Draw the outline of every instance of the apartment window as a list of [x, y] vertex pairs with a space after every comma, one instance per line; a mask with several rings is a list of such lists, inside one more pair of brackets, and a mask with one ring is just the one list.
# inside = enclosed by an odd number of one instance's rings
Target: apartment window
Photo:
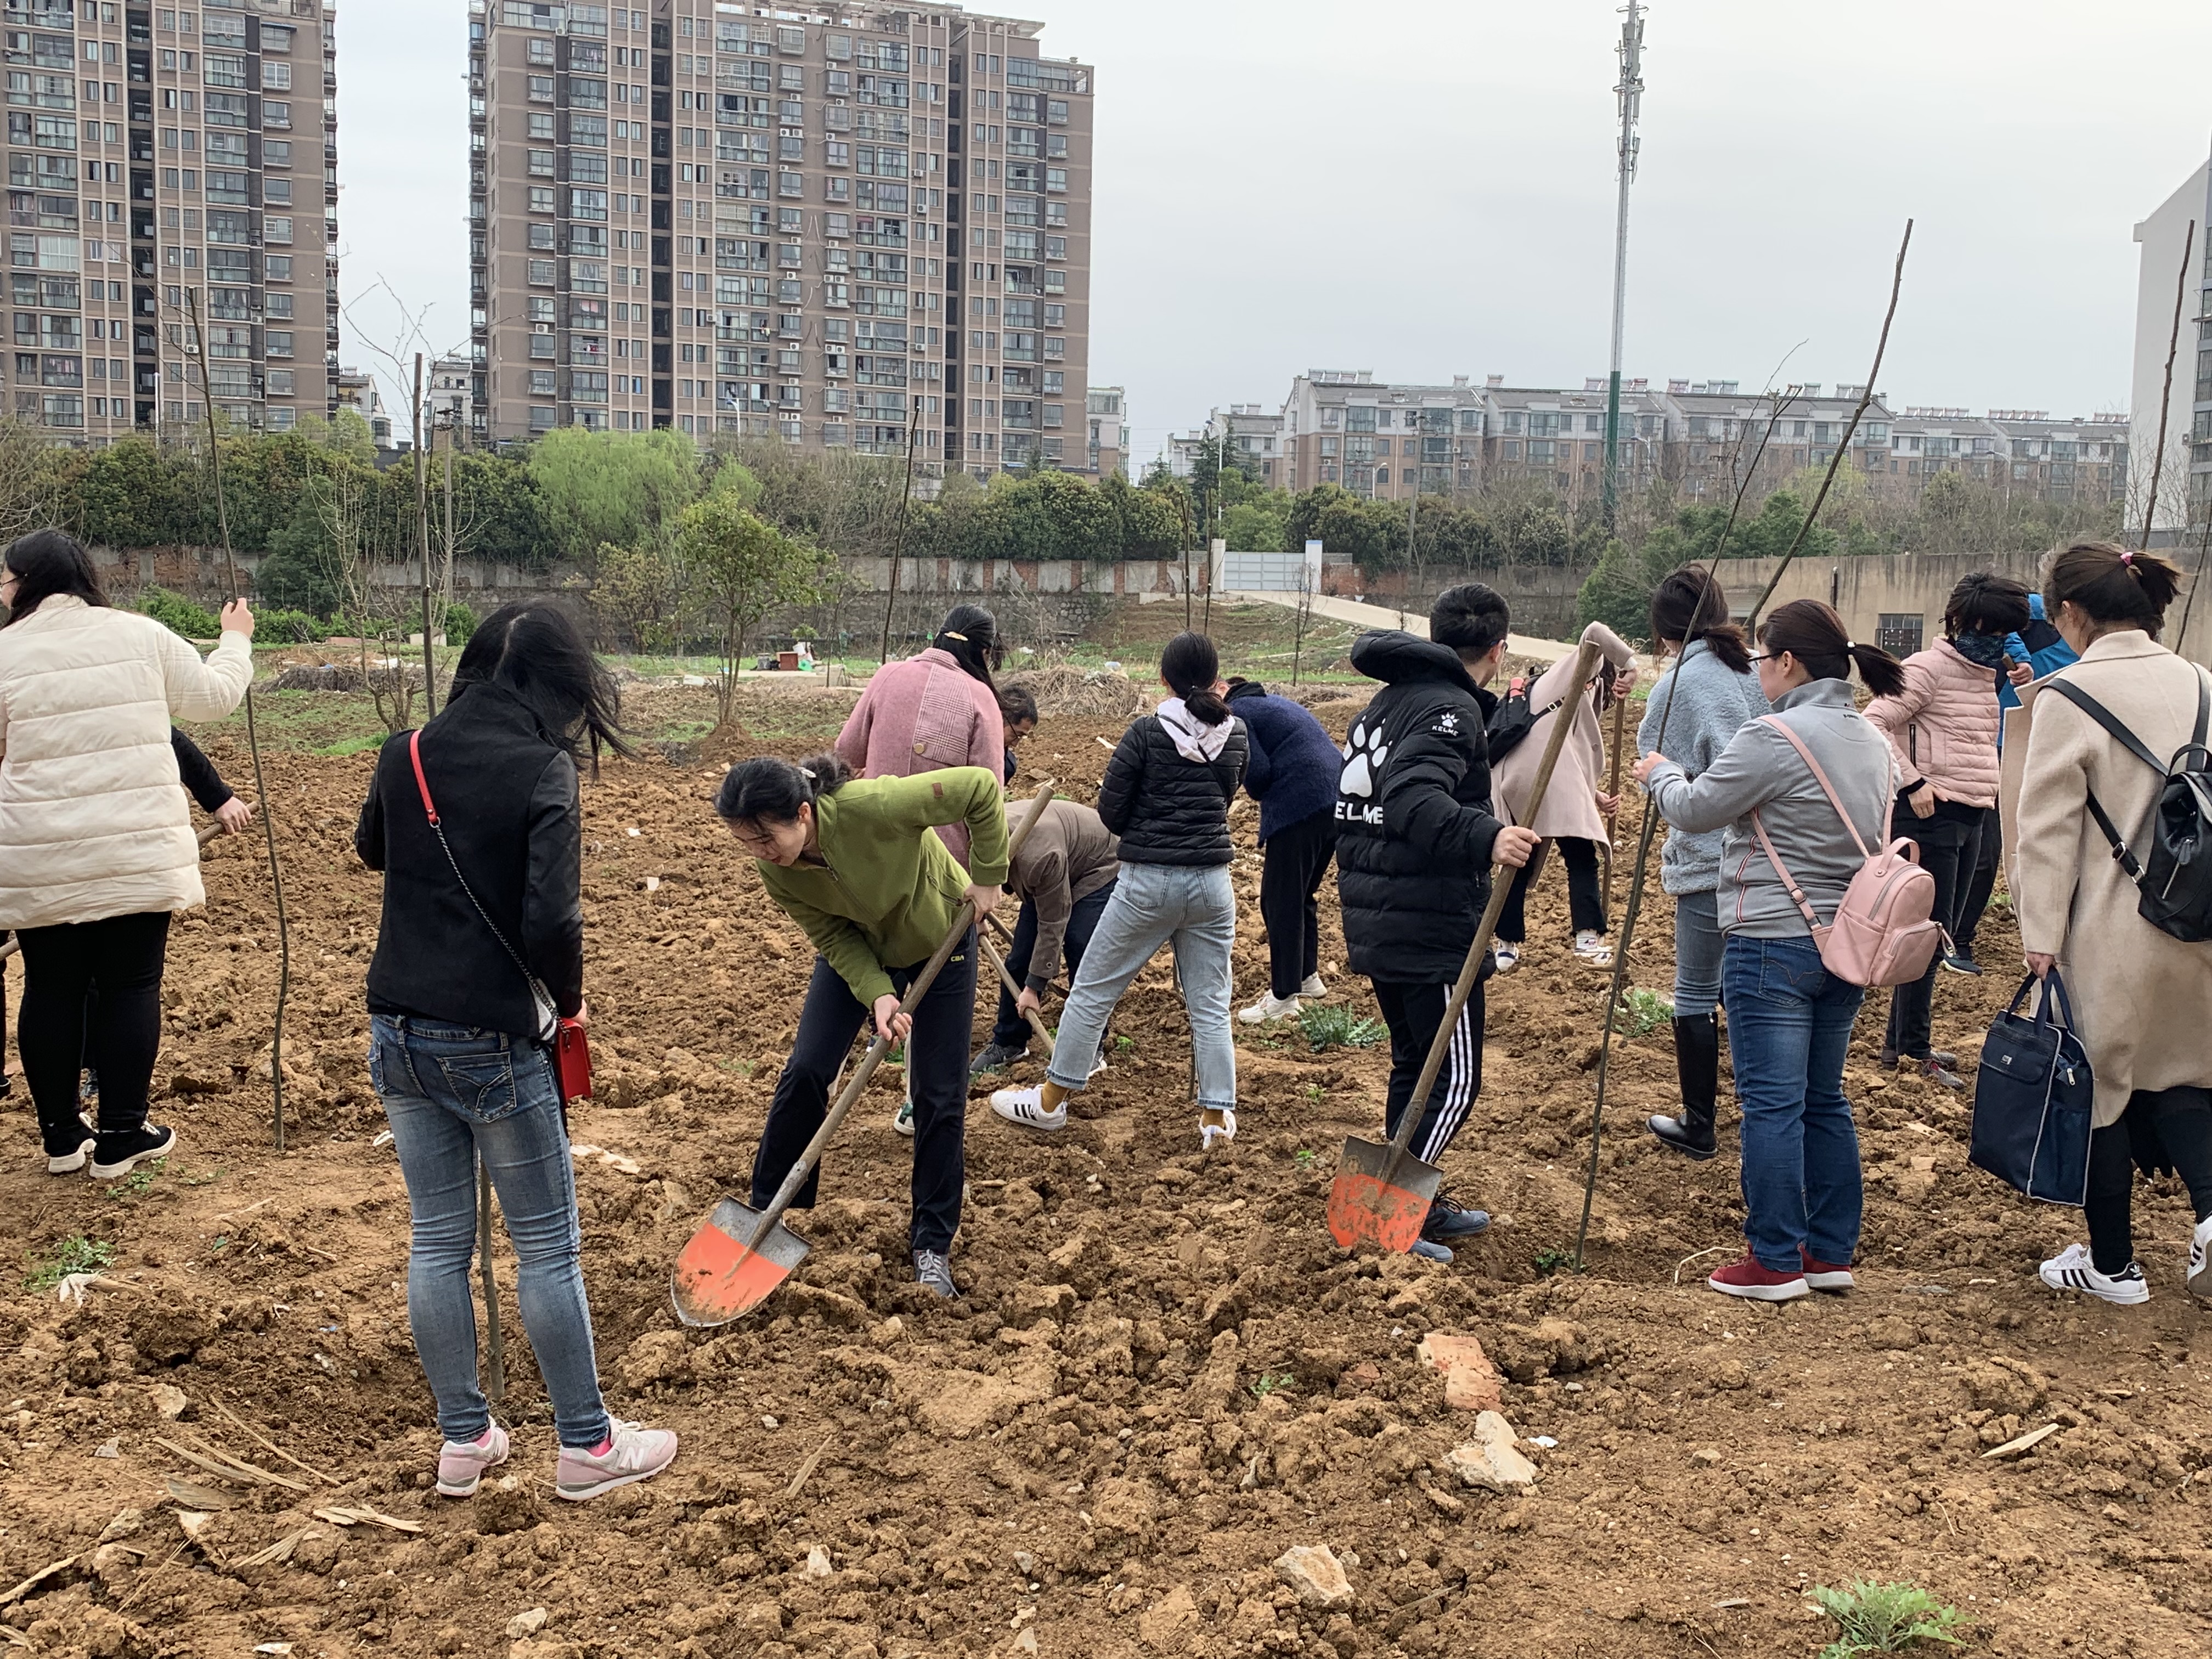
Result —
[[289, 368], [270, 368], [266, 374], [266, 392], [270, 396], [293, 396], [295, 391], [295, 371]]
[[272, 255], [266, 257], [267, 280], [272, 283], [293, 281], [294, 261], [291, 256]]
[[532, 75], [526, 77], [526, 96], [530, 101], [552, 103], [555, 94], [555, 76]]
[[556, 62], [556, 43], [550, 39], [532, 38], [527, 43], [527, 60], [530, 64], [550, 66]]
[[550, 187], [532, 186], [529, 191], [529, 210], [533, 213], [553, 214], [556, 210], [556, 191]]
[[532, 112], [527, 115], [527, 137], [531, 142], [550, 143], [555, 140], [555, 118], [551, 113]]
[[528, 269], [527, 282], [535, 286], [551, 286], [555, 281], [555, 261], [549, 258], [532, 258], [527, 262]]
[[264, 61], [262, 67], [262, 86], [264, 90], [289, 91], [293, 84], [293, 73], [291, 65], [287, 63]]
[[533, 176], [550, 178], [556, 176], [556, 152], [550, 149], [532, 149], [527, 152], [527, 172]]
[[556, 370], [529, 370], [529, 392], [531, 395], [550, 397], [556, 394]]
[[291, 128], [291, 105], [288, 102], [265, 100], [263, 105], [263, 126], [266, 129], [286, 131]]
[[295, 334], [289, 331], [270, 331], [264, 335], [266, 354], [272, 357], [290, 357], [295, 352]]

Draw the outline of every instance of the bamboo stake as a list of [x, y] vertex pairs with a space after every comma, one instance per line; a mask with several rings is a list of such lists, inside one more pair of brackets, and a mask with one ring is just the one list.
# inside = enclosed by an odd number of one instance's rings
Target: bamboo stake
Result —
[[2174, 370], [2179, 333], [2185, 307], [2193, 254], [2193, 240], [2197, 223], [2192, 219], [2188, 225], [2177, 285], [2177, 295], [2164, 374], [2164, 386], [2160, 409], [2160, 421], [2140, 546], [2147, 550], [2153, 526], [2162, 472]]
[[1613, 706], [1610, 740], [1612, 750], [1610, 761], [1607, 794], [1616, 801], [1615, 810], [1608, 819], [1601, 908], [1606, 917], [1610, 918], [1613, 885], [1614, 860], [1612, 845], [1612, 830], [1618, 816], [1618, 799], [1621, 785], [1625, 739], [1625, 722], [1627, 703], [1626, 696], [1617, 696]]
[[[284, 1113], [283, 1043], [290, 982], [289, 917], [275, 831], [273, 806], [264, 778], [253, 691], [250, 680], [243, 700], [257, 801], [260, 811], [271, 878], [279, 944], [279, 981], [272, 1033], [271, 1065], [273, 1145], [280, 1153], [286, 1150]], [[206, 422], [210, 471], [232, 601], [241, 599], [241, 587], [228, 515], [209, 366], [210, 355], [196, 288], [183, 289], [193, 337]]]

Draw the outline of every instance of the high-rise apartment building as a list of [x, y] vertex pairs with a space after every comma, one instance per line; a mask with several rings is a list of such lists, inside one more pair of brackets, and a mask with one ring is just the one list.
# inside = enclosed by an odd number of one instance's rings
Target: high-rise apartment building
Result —
[[715, 0], [652, 0], [644, 7], [471, 0], [475, 420], [480, 440], [513, 441], [560, 427], [766, 434], [810, 448], [915, 454], [918, 463], [983, 474], [1030, 461], [1079, 467], [1086, 463], [1093, 74], [1086, 66], [1041, 56], [1038, 24], [929, 4], [765, 8]]
[[202, 0], [191, 9], [122, 0], [5, 0], [0, 9], [7, 82], [9, 283], [9, 414], [67, 438], [104, 442], [136, 428], [198, 420], [205, 415], [187, 314], [195, 303], [206, 324], [213, 401], [239, 427], [283, 430], [333, 409], [337, 369], [335, 0]]

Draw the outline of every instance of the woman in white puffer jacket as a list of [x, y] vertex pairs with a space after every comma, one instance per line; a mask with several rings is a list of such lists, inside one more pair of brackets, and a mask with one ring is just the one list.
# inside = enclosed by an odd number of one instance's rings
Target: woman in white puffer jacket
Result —
[[[221, 644], [204, 663], [190, 644], [150, 617], [110, 608], [85, 550], [63, 532], [46, 529], [15, 540], [0, 559], [0, 598], [9, 614], [0, 630], [0, 926], [20, 938], [26, 978], [17, 1035], [24, 1073], [36, 1103], [50, 1173], [72, 1173], [90, 1163], [94, 1176], [110, 1180], [173, 1149], [174, 1131], [147, 1125], [148, 1089], [158, 1047], [160, 984], [170, 916], [204, 902], [198, 846], [170, 738], [172, 720], [216, 720], [236, 708], [252, 678], [252, 614], [242, 602], [224, 608]], [[96, 1139], [79, 1115], [77, 1085], [86, 1062], [102, 1079]], [[96, 992], [96, 1007], [87, 1030], [87, 998]]]

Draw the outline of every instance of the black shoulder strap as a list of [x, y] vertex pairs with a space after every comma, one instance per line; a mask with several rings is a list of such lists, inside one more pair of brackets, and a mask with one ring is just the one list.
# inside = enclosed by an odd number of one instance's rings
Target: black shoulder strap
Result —
[[[2091, 695], [2065, 678], [2060, 677], [2051, 681], [2050, 689], [2064, 696], [2087, 714], [2141, 761], [2163, 776], [2169, 771], [2168, 763], [2158, 757], [2131, 731]], [[2197, 742], [2202, 743], [2208, 714], [2207, 692], [2200, 678], [2200, 704]]]
[[2201, 668], [2197, 672], [2198, 690], [2198, 708], [2191, 740], [2191, 747], [2201, 750], [2206, 746], [2208, 735], [2212, 733], [2212, 677]]

